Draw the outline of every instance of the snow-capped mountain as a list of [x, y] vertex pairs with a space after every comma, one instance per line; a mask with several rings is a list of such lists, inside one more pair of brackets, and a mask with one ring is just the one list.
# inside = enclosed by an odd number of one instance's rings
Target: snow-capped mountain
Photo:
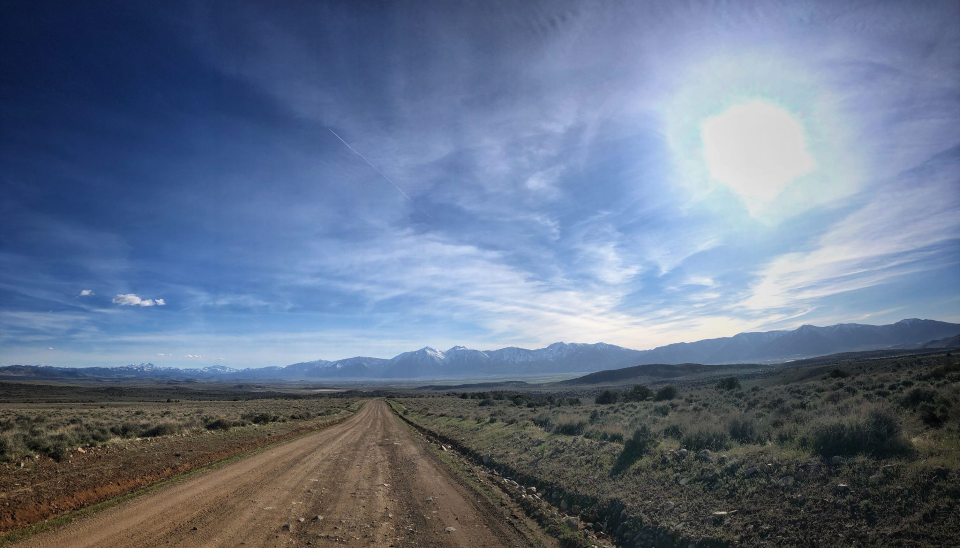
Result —
[[684, 363], [717, 364], [774, 362], [845, 352], [885, 349], [939, 348], [949, 344], [960, 331], [960, 324], [908, 318], [894, 324], [878, 326], [848, 323], [823, 327], [805, 325], [793, 330], [744, 333], [729, 337], [674, 344], [643, 351], [639, 351], [603, 343], [590, 344], [557, 342], [539, 350], [510, 347], [493, 350], [477, 350], [457, 345], [443, 352], [428, 346], [390, 358], [356, 357], [332, 361], [322, 359], [279, 367], [239, 370], [217, 365], [196, 369], [167, 368], [145, 363], [114, 367], [77, 368], [17, 365], [0, 368], [0, 377], [59, 378], [137, 378], [142, 377], [217, 380], [221, 379], [294, 380], [327, 379], [408, 379], [538, 375], [564, 373], [585, 373], [648, 364], [677, 364]]

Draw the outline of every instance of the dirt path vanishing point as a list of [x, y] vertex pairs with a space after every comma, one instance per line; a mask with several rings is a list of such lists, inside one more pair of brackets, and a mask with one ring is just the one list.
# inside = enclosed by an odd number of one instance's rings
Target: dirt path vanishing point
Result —
[[491, 503], [457, 481], [422, 439], [402, 424], [383, 401], [369, 401], [357, 415], [343, 423], [253, 455], [236, 462], [163, 487], [67, 525], [26, 539], [15, 546], [33, 547], [234, 546], [396, 546], [518, 547], [540, 544], [540, 539], [525, 538]]

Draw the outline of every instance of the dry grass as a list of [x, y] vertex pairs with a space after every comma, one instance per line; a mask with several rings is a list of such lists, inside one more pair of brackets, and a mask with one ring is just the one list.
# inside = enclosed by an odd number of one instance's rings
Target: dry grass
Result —
[[[676, 385], [676, 395], [653, 386], [653, 397], [633, 402], [627, 393], [648, 394], [629, 386], [589, 391], [485, 393], [482, 406], [467, 393], [399, 399], [406, 417], [480, 454], [490, 453], [495, 468], [543, 487], [551, 494], [600, 514], [605, 505], [623, 509], [646, 525], [691, 540], [762, 541], [771, 529], [760, 529], [757, 520], [779, 531], [781, 543], [797, 543], [812, 534], [827, 537], [831, 528], [844, 531], [832, 544], [878, 544], [885, 535], [905, 535], [930, 546], [960, 533], [960, 524], [947, 518], [960, 501], [956, 486], [960, 480], [960, 369], [958, 356], [944, 354], [837, 363], [788, 369], [767, 378], [745, 378], [718, 383], [716, 379]], [[739, 510], [717, 527], [710, 519], [713, 511]], [[663, 511], [664, 500], [683, 510], [677, 513]], [[816, 523], [795, 517], [807, 512], [817, 515]], [[839, 496], [837, 484], [849, 485], [849, 491]], [[677, 456], [680, 449], [690, 450], [686, 457]]]

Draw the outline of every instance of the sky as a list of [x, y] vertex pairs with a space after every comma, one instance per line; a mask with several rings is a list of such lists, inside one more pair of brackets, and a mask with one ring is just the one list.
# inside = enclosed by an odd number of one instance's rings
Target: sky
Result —
[[362, 355], [384, 357], [426, 346], [541, 347], [554, 342], [605, 342], [638, 349], [754, 331], [849, 322], [881, 324], [914, 317], [960, 322], [960, 3], [948, 2], [550, 2], [68, 2], [54, 8], [35, 2], [5, 2], [0, 23], [0, 332], [0, 363], [80, 366], [142, 363], [186, 368], [219, 364], [242, 368]]

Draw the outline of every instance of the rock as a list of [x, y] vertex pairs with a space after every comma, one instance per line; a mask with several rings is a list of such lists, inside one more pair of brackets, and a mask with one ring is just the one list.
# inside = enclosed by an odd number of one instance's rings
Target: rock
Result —
[[716, 511], [711, 514], [711, 519], [715, 525], [719, 525], [723, 523], [731, 512], [723, 511]]
[[433, 502], [434, 498], [432, 496], [425, 499], [425, 502]]
[[842, 465], [844, 462], [844, 458], [840, 456], [835, 456], [831, 458], [830, 463], [831, 465], [836, 466]]
[[680, 449], [677, 453], [680, 458], [682, 459], [686, 458], [689, 453], [690, 452], [686, 449]]
[[446, 527], [444, 532], [451, 533], [458, 531], [453, 527]]
[[783, 486], [788, 487], [793, 485], [794, 483], [794, 478], [791, 476], [783, 476], [780, 480], [780, 484]]
[[745, 470], [744, 471], [744, 476], [745, 478], [749, 478], [759, 472], [758, 468], [754, 467], [750, 467]]
[[77, 452], [82, 454], [87, 452], [81, 447], [78, 447], [77, 450]]
[[305, 522], [305, 518], [301, 518], [303, 517], [297, 519], [298, 524], [299, 523], [303, 523]]
[[713, 456], [712, 454], [709, 450], [705, 449], [697, 453], [697, 458], [700, 460], [713, 461]]
[[527, 487], [525, 491], [527, 495], [536, 495], [537, 491], [536, 487], [532, 487], [531, 485], [531, 487]]
[[577, 505], [573, 505], [571, 508], [571, 513], [577, 515], [581, 514], [581, 508]]
[[836, 488], [837, 492], [841, 494], [845, 494], [849, 493], [851, 489], [850, 489], [849, 485], [843, 483], [839, 483]]
[[717, 462], [722, 465], [727, 463], [728, 459], [728, 455], [720, 455], [718, 458]]
[[315, 515], [312, 519], [311, 521], [316, 522], [324, 519], [322, 515]]
[[482, 460], [483, 464], [485, 465], [490, 463], [492, 459], [492, 455], [489, 453], [487, 453], [483, 455]]
[[681, 486], [685, 486], [686, 485], [690, 482], [691, 478], [687, 477], [683, 478], [681, 478], [678, 482]]
[[662, 509], [666, 511], [673, 510], [671, 509], [675, 508], [675, 504], [669, 501], [665, 501], [661, 506]]
[[563, 520], [564, 525], [568, 526], [572, 530], [579, 531], [581, 525], [579, 519], [575, 517], [569, 516]]
[[289, 523], [287, 523], [282, 526], [282, 530], [287, 531], [291, 531], [292, 527], [293, 526]]
[[894, 473], [896, 470], [896, 465], [890, 464], [881, 467], [881, 471], [884, 475], [888, 475]]

